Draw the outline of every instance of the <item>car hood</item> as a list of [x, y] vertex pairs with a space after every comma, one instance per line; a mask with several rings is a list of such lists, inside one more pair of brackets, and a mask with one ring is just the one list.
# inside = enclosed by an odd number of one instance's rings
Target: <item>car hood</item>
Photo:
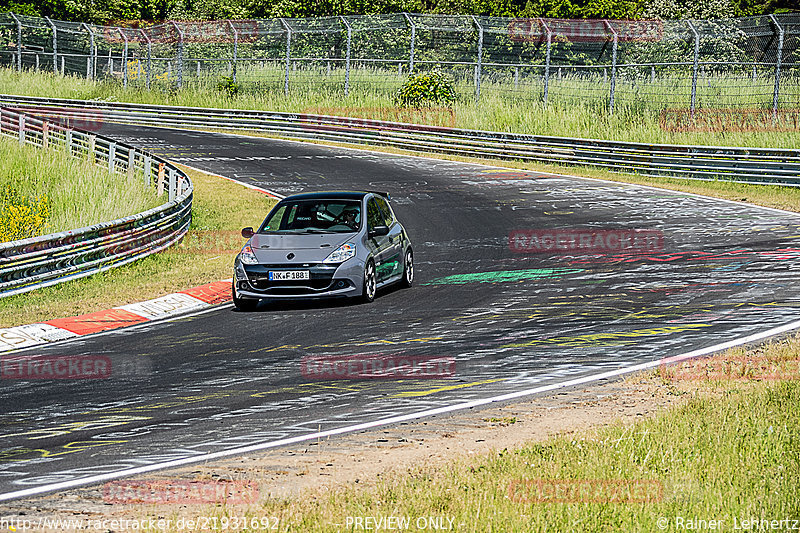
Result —
[[[356, 233], [340, 233], [332, 234], [305, 234], [301, 235], [293, 234], [276, 235], [272, 234], [256, 234], [250, 239], [250, 244], [257, 258], [260, 263], [313, 262], [318, 262], [323, 260], [341, 245], [355, 238]], [[294, 254], [293, 259], [288, 259], [287, 254]]]

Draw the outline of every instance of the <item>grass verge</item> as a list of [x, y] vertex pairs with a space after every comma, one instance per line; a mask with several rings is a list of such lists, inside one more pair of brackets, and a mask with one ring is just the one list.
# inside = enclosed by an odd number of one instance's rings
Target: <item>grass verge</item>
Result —
[[0, 299], [0, 328], [86, 313], [153, 298], [213, 281], [230, 278], [232, 273], [233, 258], [244, 241], [239, 233], [242, 227], [259, 225], [275, 200], [260, 193], [204, 173], [184, 168], [195, 185], [193, 218], [190, 230], [182, 244], [128, 265], [97, 274], [72, 282], [41, 289], [25, 294]]
[[[683, 405], [632, 425], [613, 424], [601, 429], [526, 444], [479, 457], [456, 459], [445, 467], [420, 466], [398, 474], [380, 475], [377, 481], [350, 488], [310, 491], [296, 498], [263, 500], [245, 512], [224, 505], [201, 513], [222, 518], [278, 516], [281, 531], [363, 531], [367, 516], [386, 525], [389, 518], [409, 520], [411, 531], [424, 529], [418, 525], [434, 518], [453, 531], [678, 531], [690, 529], [765, 530], [742, 523], [753, 519], [800, 520], [800, 506], [795, 493], [800, 466], [797, 429], [800, 422], [800, 336], [765, 345], [754, 351], [738, 350], [629, 378], [633, 380], [650, 380], [676, 394], [690, 396]], [[244, 470], [239, 475], [258, 481], [258, 473]], [[697, 526], [700, 521], [719, 521], [721, 527]], [[771, 529], [793, 529], [785, 524]]]
[[0, 67], [0, 93], [61, 98], [95, 99], [138, 103], [283, 111], [297, 113], [314, 113], [410, 122], [430, 123], [454, 127], [569, 137], [594, 138], [647, 143], [694, 144], [729, 146], [757, 146], [777, 148], [796, 148], [800, 143], [800, 131], [732, 131], [734, 127], [722, 127], [717, 131], [695, 132], [665, 131], [660, 124], [660, 109], [619, 104], [616, 112], [612, 115], [596, 105], [579, 101], [560, 104], [554, 102], [546, 108], [537, 100], [510, 96], [503, 91], [487, 92], [477, 104], [470, 98], [459, 99], [451, 112], [436, 113], [396, 107], [392, 101], [392, 91], [355, 87], [347, 97], [338, 90], [328, 90], [318, 85], [299, 86], [286, 96], [277, 78], [265, 84], [263, 80], [252, 90], [247, 90], [233, 97], [217, 90], [214, 78], [175, 91], [166, 86], [149, 91], [136, 87], [123, 88], [117, 80], [93, 81], [73, 76], [61, 76], [46, 72], [18, 71]]

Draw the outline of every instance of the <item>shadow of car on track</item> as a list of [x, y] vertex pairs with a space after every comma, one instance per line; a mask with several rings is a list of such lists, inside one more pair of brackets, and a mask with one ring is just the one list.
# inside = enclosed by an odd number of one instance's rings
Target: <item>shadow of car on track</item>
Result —
[[366, 304], [356, 298], [341, 298], [295, 299], [269, 299], [267, 298], [260, 300], [256, 308], [249, 310], [240, 309], [235, 307], [231, 310], [235, 313], [250, 314], [254, 313], [276, 311], [293, 311], [322, 309], [353, 308], [364, 306], [367, 308], [378, 305], [377, 301], [381, 298], [395, 293], [407, 291], [409, 289], [396, 284], [378, 289], [376, 293], [376, 301]]

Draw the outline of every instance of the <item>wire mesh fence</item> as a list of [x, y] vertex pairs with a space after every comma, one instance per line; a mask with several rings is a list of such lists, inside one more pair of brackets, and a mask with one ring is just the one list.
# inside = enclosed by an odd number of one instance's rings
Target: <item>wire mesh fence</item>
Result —
[[222, 77], [228, 77], [244, 91], [275, 91], [279, 92], [328, 91], [342, 94], [392, 96], [410, 74], [438, 69], [452, 76], [461, 98], [479, 100], [486, 95], [543, 102], [544, 106], [584, 104], [612, 111], [619, 108], [686, 110], [692, 118], [696, 113], [726, 109], [747, 113], [771, 111], [774, 121], [782, 110], [800, 109], [800, 14], [785, 14], [734, 19], [657, 21], [526, 19], [453, 15], [397, 14], [289, 19], [179, 21], [123, 27], [91, 25], [4, 13], [0, 15], [0, 63], [10, 68], [47, 70], [95, 79], [112, 78], [127, 86], [152, 88], [159, 87], [216, 86]]

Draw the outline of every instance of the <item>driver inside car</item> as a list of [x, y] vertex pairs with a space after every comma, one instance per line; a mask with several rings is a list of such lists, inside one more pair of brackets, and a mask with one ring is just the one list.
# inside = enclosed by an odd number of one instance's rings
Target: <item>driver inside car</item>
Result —
[[342, 219], [342, 223], [350, 227], [354, 230], [358, 228], [358, 214], [357, 210], [353, 209], [347, 209], [341, 215]]

